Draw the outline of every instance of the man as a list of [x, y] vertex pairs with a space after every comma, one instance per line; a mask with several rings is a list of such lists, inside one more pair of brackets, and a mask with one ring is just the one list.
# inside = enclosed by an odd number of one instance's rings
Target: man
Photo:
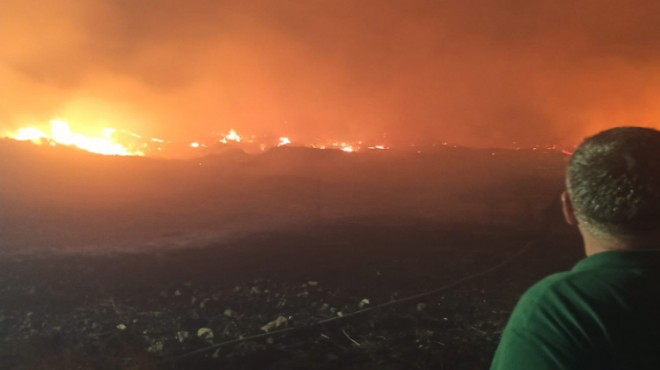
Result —
[[660, 130], [635, 127], [621, 127], [604, 131], [585, 140], [573, 154], [567, 169], [567, 191], [561, 195], [565, 219], [570, 225], [576, 225], [582, 236], [587, 257], [576, 264], [571, 271], [554, 274], [538, 282], [521, 297], [505, 329], [490, 370], [601, 369], [633, 370], [660, 369]]

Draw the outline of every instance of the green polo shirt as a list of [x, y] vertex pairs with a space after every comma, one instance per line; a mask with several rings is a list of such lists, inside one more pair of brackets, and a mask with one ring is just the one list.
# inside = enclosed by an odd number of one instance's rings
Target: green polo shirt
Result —
[[506, 326], [490, 370], [543, 370], [547, 369], [560, 370], [615, 369], [619, 370], [660, 369], [660, 250], [647, 251], [609, 251], [597, 253], [578, 262], [571, 271], [554, 274], [535, 284], [521, 297]]

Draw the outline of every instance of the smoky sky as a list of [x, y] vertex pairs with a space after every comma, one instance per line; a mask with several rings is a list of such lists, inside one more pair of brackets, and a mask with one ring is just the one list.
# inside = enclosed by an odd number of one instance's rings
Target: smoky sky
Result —
[[63, 117], [76, 126], [112, 126], [154, 136], [189, 139], [233, 129], [246, 133], [290, 136], [293, 140], [354, 139], [402, 141], [449, 141], [471, 145], [504, 146], [575, 142], [595, 130], [618, 125], [660, 126], [660, 9], [658, 1], [474, 0], [470, 1], [416, 0], [371, 1], [269, 0], [233, 1], [216, 0], [2, 0], [0, 12], [0, 131]]

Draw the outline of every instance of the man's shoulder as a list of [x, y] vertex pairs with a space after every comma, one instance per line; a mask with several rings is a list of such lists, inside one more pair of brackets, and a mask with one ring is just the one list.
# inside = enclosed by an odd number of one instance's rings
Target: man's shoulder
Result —
[[[615, 368], [657, 369], [658, 360], [657, 349], [660, 342], [660, 321], [656, 314], [660, 308], [660, 302], [649, 298], [660, 293], [660, 287], [657, 283], [658, 274], [653, 269], [641, 268], [637, 256], [633, 265], [621, 258], [617, 258], [618, 265], [594, 264], [593, 258], [590, 264], [582, 264], [570, 271], [556, 273], [546, 277], [531, 286], [522, 296], [515, 308], [504, 332], [493, 369], [528, 368], [540, 369], [561, 368], [602, 368], [605, 362], [617, 360]], [[612, 358], [610, 352], [614, 348], [618, 357]], [[574, 364], [569, 367], [560, 367], [567, 364]], [[600, 259], [613, 257], [604, 255]], [[645, 366], [652, 363], [654, 367]], [[526, 364], [521, 367], [515, 364]]]
[[575, 281], [579, 280], [579, 276], [576, 276], [577, 273], [570, 271], [561, 272], [555, 273], [544, 278], [532, 285], [522, 296], [521, 300], [538, 301], [547, 298], [549, 294], [564, 291], [574, 285]]
[[593, 268], [595, 269], [575, 270], [577, 269], [555, 273], [548, 276], [535, 283], [525, 292], [524, 296], [533, 299], [540, 299], [551, 294], [555, 294], [568, 293], [578, 291], [589, 291], [596, 294], [600, 291], [625, 279], [630, 275], [630, 271], [625, 269], [611, 269]]
[[575, 279], [581, 280], [572, 270], [553, 274], [544, 278], [536, 283], [526, 291], [518, 302], [506, 326], [492, 369], [534, 369], [567, 368], [565, 364], [582, 364], [585, 360], [579, 356], [586, 351], [589, 341], [584, 338], [585, 326], [572, 298], [575, 294], [570, 292]]
[[[574, 311], [575, 306], [581, 306], [586, 296], [600, 296], [604, 287], [594, 287], [594, 281], [599, 280], [597, 271], [565, 271], [550, 275], [533, 284], [522, 296], [517, 305], [517, 310], [525, 312], [527, 315], [536, 314], [540, 314], [539, 310], [543, 311], [547, 314], [552, 311], [558, 311], [555, 313], [564, 315]], [[601, 281], [596, 285], [601, 285]], [[571, 308], [567, 309], [568, 304]]]

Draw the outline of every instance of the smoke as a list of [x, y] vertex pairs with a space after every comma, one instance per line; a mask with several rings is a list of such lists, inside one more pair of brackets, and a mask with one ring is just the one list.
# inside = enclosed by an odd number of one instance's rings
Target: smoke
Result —
[[449, 141], [472, 145], [502, 146], [576, 142], [584, 135], [603, 128], [625, 124], [660, 127], [660, 109], [655, 102], [660, 94], [660, 27], [660, 4], [654, 1], [477, 0], [473, 1], [408, 0], [380, 1], [265, 0], [241, 1], [209, 0], [3, 0], [0, 7], [0, 131], [60, 117], [81, 128], [116, 127], [154, 136], [191, 139], [233, 128], [242, 133], [286, 135], [297, 141], [356, 139], [397, 142]]

